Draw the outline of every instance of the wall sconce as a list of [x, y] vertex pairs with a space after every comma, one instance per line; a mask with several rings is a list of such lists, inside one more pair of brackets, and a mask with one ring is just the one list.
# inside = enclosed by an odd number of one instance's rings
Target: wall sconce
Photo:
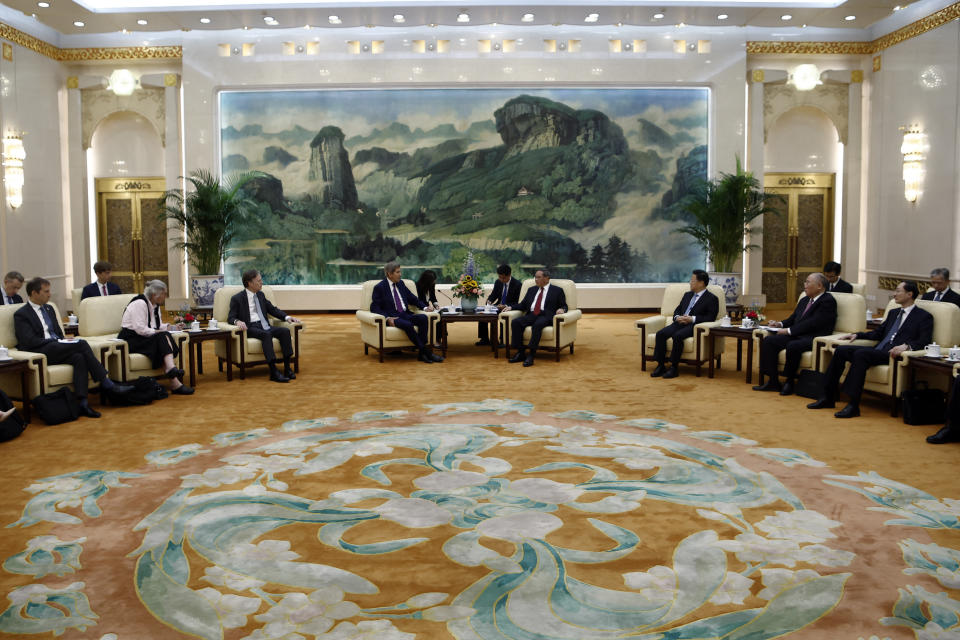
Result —
[[823, 83], [820, 77], [821, 73], [817, 66], [813, 64], [801, 64], [794, 68], [789, 74], [787, 84], [793, 84], [798, 91], [808, 91]]
[[139, 77], [135, 76], [129, 69], [117, 69], [110, 74], [108, 81], [108, 89], [112, 91], [119, 96], [129, 96], [140, 87], [140, 82]]
[[22, 205], [23, 197], [25, 150], [21, 136], [9, 133], [3, 140], [3, 157], [4, 179], [7, 204], [13, 209], [17, 209]]
[[925, 133], [921, 132], [917, 126], [901, 127], [903, 134], [903, 140], [900, 151], [902, 155], [904, 188], [904, 196], [907, 201], [912, 203], [916, 201], [921, 190], [925, 171], [925, 155], [928, 149]]

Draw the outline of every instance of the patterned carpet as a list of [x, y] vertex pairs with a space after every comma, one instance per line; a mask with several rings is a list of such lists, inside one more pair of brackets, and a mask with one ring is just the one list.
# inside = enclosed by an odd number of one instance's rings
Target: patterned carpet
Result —
[[559, 411], [507, 398], [426, 406], [423, 412], [369, 410], [350, 415], [288, 421], [273, 428], [221, 433], [208, 440], [145, 453], [145, 464], [134, 471], [92, 469], [24, 482], [22, 515], [8, 526], [42, 531], [3, 563], [8, 604], [0, 616], [0, 631], [20, 637], [99, 638], [106, 640], [185, 638], [244, 640], [356, 639], [569, 640], [628, 638], [655, 640], [806, 638], [960, 639], [960, 602], [946, 592], [960, 590], [960, 551], [932, 542], [928, 530], [960, 530], [960, 500], [935, 496], [869, 471], [842, 475], [800, 450], [768, 447], [732, 432], [694, 429], [660, 419], [609, 415], [587, 409]]

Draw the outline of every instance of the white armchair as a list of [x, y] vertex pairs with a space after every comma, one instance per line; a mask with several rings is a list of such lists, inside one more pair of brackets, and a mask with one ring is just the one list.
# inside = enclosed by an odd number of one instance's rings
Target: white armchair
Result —
[[[645, 371], [647, 362], [652, 361], [655, 347], [656, 333], [660, 330], [673, 323], [673, 312], [680, 303], [684, 294], [690, 290], [689, 283], [673, 283], [666, 286], [661, 304], [660, 314], [637, 320], [636, 327], [639, 335], [641, 358], [641, 369]], [[684, 340], [681, 362], [696, 366], [696, 376], [700, 375], [702, 365], [707, 362], [709, 353], [707, 340], [714, 340], [715, 353], [722, 354], [724, 347], [724, 339], [709, 335], [708, 331], [704, 332], [698, 341], [696, 330], [694, 335]], [[717, 319], [726, 316], [726, 304], [724, 290], [718, 285], [708, 285], [707, 289], [717, 297], [719, 302]], [[715, 320], [698, 324], [698, 328], [708, 329], [719, 323]], [[672, 350], [672, 338], [667, 341], [667, 354]], [[721, 356], [717, 356], [718, 363]]]
[[[356, 312], [356, 316], [360, 323], [361, 339], [364, 345], [364, 353], [368, 355], [370, 346], [377, 350], [379, 354], [379, 361], [383, 363], [383, 353], [387, 352], [414, 348], [413, 344], [403, 330], [396, 327], [392, 327], [387, 325], [385, 316], [370, 311], [374, 287], [382, 280], [369, 280], [362, 283], [360, 306]], [[410, 308], [410, 312], [428, 315], [428, 338], [430, 345], [435, 342], [436, 326], [439, 320], [439, 312], [426, 312], [416, 308]], [[416, 287], [411, 279], [402, 279], [409, 292], [416, 292]]]
[[[230, 285], [218, 289], [214, 296], [213, 316], [216, 320], [220, 329], [230, 330], [234, 332], [232, 360], [233, 364], [239, 366], [240, 378], [244, 380], [246, 368], [267, 363], [263, 353], [263, 344], [259, 339], [249, 337], [246, 332], [227, 322], [229, 314], [230, 298], [244, 289], [239, 285]], [[301, 323], [289, 323], [270, 316], [269, 321], [272, 326], [287, 327], [290, 331], [294, 351], [292, 362], [295, 373], [299, 373], [299, 333], [304, 329]], [[222, 341], [218, 340], [214, 342], [214, 351], [221, 371], [226, 360], [226, 349]], [[264, 285], [262, 291], [267, 300], [276, 305], [276, 299], [272, 287]], [[273, 342], [275, 353], [279, 356], [281, 349], [279, 341], [274, 337]]]
[[[79, 309], [75, 311], [79, 318], [79, 336], [89, 342], [96, 354], [98, 345], [109, 348], [109, 362], [107, 368], [112, 378], [123, 381], [133, 380], [141, 376], [152, 377], [160, 377], [164, 375], [163, 367], [153, 368], [150, 357], [137, 353], [131, 353], [128, 343], [116, 337], [121, 329], [122, 316], [126, 306], [136, 297], [133, 293], [119, 295], [90, 297], [80, 301]], [[171, 336], [177, 344], [180, 350], [178, 366], [183, 369], [186, 348], [187, 334], [183, 332], [171, 332]]]
[[[866, 304], [863, 296], [855, 293], [844, 293], [832, 292], [831, 295], [836, 299], [837, 307], [837, 317], [832, 334], [815, 338], [811, 350], [804, 352], [799, 363], [798, 372], [807, 369], [819, 371], [824, 371], [829, 361], [824, 359], [823, 349], [827, 340], [844, 334], [862, 331], [866, 328]], [[765, 329], [757, 329], [754, 333], [758, 353], [764, 339], [768, 333]], [[778, 372], [785, 366], [786, 350], [781, 350], [778, 357]], [[764, 383], [764, 376], [762, 372], [758, 376], [759, 385]]]
[[[543, 329], [538, 349], [555, 352], [555, 360], [559, 362], [560, 351], [564, 348], [569, 347], [570, 353], [574, 353], [574, 344], [577, 334], [577, 322], [582, 316], [582, 312], [577, 305], [577, 294], [575, 281], [567, 279], [551, 279], [549, 284], [563, 289], [567, 307], [564, 314], [555, 314], [552, 324]], [[524, 314], [518, 309], [500, 313], [499, 322], [501, 333], [504, 337], [504, 341], [506, 356], [510, 357], [511, 339], [511, 320]], [[519, 300], [523, 300], [528, 290], [535, 285], [534, 279], [526, 279], [522, 284]], [[529, 339], [532, 332], [532, 327], [526, 327], [520, 340], [525, 344]]]
[[[925, 350], [905, 351], [897, 360], [892, 358], [885, 364], [876, 365], [868, 369], [864, 384], [864, 391], [876, 395], [889, 397], [891, 402], [891, 416], [898, 416], [899, 399], [906, 385], [906, 368], [910, 358], [925, 355]], [[916, 305], [932, 314], [934, 320], [933, 341], [946, 347], [956, 344], [960, 338], [960, 308], [951, 303], [917, 300]], [[840, 345], [875, 345], [876, 341], [865, 340], [841, 341], [834, 336], [817, 339], [830, 354]], [[899, 306], [894, 300], [890, 300], [885, 310], [884, 319], [894, 309]], [[825, 371], [828, 361], [825, 357], [821, 363], [821, 370]]]

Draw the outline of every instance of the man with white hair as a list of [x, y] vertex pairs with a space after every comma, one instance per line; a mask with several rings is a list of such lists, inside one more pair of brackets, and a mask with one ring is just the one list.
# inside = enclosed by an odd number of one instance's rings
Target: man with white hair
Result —
[[136, 296], [125, 308], [121, 322], [121, 330], [117, 337], [126, 341], [131, 352], [145, 355], [151, 359], [151, 363], [154, 368], [162, 368], [171, 382], [171, 393], [179, 395], [190, 395], [195, 391], [181, 382], [185, 372], [174, 365], [174, 357], [179, 355], [179, 349], [169, 331], [184, 329], [182, 324], [172, 325], [161, 321], [161, 308], [167, 297], [167, 285], [159, 280], [152, 280], [146, 284], [143, 294]]

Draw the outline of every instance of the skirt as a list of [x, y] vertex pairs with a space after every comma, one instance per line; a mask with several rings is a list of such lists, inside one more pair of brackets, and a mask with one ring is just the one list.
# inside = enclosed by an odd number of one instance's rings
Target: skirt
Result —
[[127, 328], [123, 328], [117, 337], [126, 341], [131, 353], [138, 353], [149, 357], [154, 368], [161, 368], [165, 355], [172, 354], [175, 358], [180, 352], [169, 332], [162, 331], [149, 336], [142, 336]]

